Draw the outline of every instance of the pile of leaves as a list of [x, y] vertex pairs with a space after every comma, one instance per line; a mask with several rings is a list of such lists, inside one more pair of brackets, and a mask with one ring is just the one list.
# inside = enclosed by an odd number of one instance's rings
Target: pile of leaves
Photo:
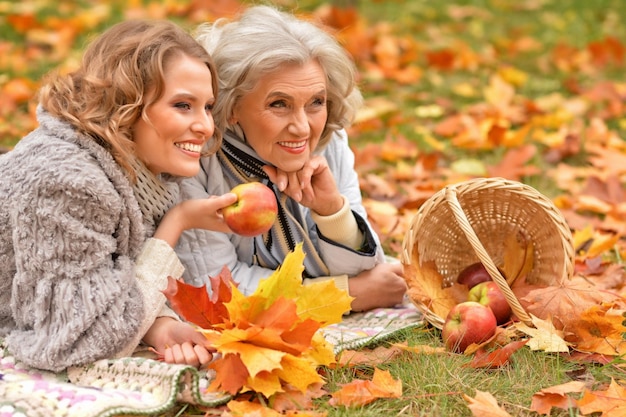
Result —
[[[352, 299], [345, 290], [339, 290], [331, 279], [304, 286], [302, 280], [304, 253], [300, 243], [286, 258], [283, 264], [268, 278], [263, 280], [253, 294], [245, 297], [238, 289], [226, 267], [217, 277], [211, 277], [211, 297], [205, 287], [194, 287], [171, 277], [164, 293], [175, 311], [188, 321], [197, 325], [217, 352], [217, 359], [210, 364], [216, 375], [207, 390], [223, 391], [240, 396], [227, 404], [230, 411], [243, 414], [264, 409], [263, 413], [293, 412], [303, 417], [303, 409], [312, 407], [312, 399], [328, 394], [323, 388], [325, 381], [318, 369], [336, 364], [333, 348], [318, 330], [330, 324], [339, 323], [345, 313], [349, 312]], [[399, 397], [401, 393], [401, 382], [393, 379], [388, 371], [377, 370], [372, 380], [356, 380], [332, 394], [331, 404], [338, 405], [365, 404], [382, 397]], [[310, 409], [306, 415], [321, 415]], [[246, 393], [250, 393], [255, 401], [250, 401]]]

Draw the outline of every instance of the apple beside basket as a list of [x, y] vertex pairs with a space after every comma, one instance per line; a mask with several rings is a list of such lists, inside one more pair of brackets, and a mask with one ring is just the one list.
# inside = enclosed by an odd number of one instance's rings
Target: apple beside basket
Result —
[[[406, 232], [400, 256], [409, 288], [408, 294], [412, 301], [424, 315], [425, 319], [435, 327], [441, 329], [448, 311], [451, 307], [450, 300], [440, 303], [435, 298], [453, 286], [460, 271], [472, 263], [481, 262], [502, 291], [518, 319], [532, 326], [531, 317], [524, 309], [504, 276], [498, 269], [511, 254], [505, 251], [513, 236], [520, 236], [527, 240], [532, 253], [524, 278], [528, 284], [553, 285], [572, 278], [574, 265], [574, 251], [571, 231], [561, 213], [551, 200], [526, 184], [501, 178], [478, 178], [446, 186], [428, 199], [419, 209]], [[424, 297], [425, 292], [436, 297]]]

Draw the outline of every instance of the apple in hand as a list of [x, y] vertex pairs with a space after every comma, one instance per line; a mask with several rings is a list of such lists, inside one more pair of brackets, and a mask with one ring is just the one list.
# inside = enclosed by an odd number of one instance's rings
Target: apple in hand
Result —
[[495, 334], [497, 324], [496, 319], [491, 309], [475, 301], [466, 301], [457, 304], [450, 310], [444, 322], [442, 329], [442, 339], [447, 350], [461, 354], [464, 350], [473, 343], [479, 344], [485, 342]]
[[243, 236], [250, 237], [259, 235], [269, 230], [276, 220], [278, 210], [276, 197], [273, 191], [265, 185], [259, 182], [241, 183], [232, 188], [231, 192], [237, 195], [238, 199], [235, 203], [222, 209], [222, 214], [225, 222], [233, 232]]
[[490, 308], [493, 312], [499, 325], [505, 323], [511, 318], [512, 310], [504, 295], [498, 286], [494, 281], [487, 281], [478, 284], [469, 290], [468, 300], [477, 302]]
[[459, 274], [457, 279], [457, 283], [467, 285], [468, 289], [472, 288], [479, 283], [487, 281], [491, 281], [492, 279], [485, 267], [481, 262], [477, 262], [468, 266], [462, 270]]

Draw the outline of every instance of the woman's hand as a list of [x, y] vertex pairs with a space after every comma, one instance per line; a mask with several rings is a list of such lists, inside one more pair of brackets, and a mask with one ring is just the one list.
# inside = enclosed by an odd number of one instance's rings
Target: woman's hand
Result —
[[383, 308], [392, 307], [402, 302], [407, 289], [406, 282], [403, 277], [403, 269], [401, 263], [382, 263], [369, 270], [368, 270], [348, 279], [350, 295], [355, 298], [352, 302], [352, 311], [364, 311], [376, 308]]
[[339, 191], [327, 161], [324, 157], [317, 155], [308, 160], [300, 170], [292, 172], [284, 172], [275, 167], [266, 165], [262, 167], [272, 182], [277, 185], [279, 189], [291, 198], [322, 216], [326, 216], [334, 214], [342, 208], [343, 204], [343, 199]]
[[166, 363], [183, 364], [199, 367], [205, 366], [212, 360], [214, 349], [210, 347], [207, 340], [204, 336], [188, 323], [178, 321], [170, 317], [158, 317], [143, 338], [144, 343], [150, 345], [158, 352], [162, 353]]
[[174, 248], [183, 231], [190, 229], [203, 229], [229, 233], [233, 233], [224, 221], [221, 210], [225, 207], [234, 203], [237, 201], [237, 196], [233, 193], [227, 193], [220, 196], [211, 196], [205, 199], [196, 199], [186, 200], [175, 206], [167, 212], [161, 221], [153, 237], [164, 240], [170, 244]]

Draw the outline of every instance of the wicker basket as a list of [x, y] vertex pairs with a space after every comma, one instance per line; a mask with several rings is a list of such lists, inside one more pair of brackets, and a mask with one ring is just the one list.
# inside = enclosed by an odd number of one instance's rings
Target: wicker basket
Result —
[[480, 261], [503, 292], [517, 318], [532, 326], [531, 318], [520, 303], [500, 268], [510, 252], [506, 252], [512, 237], [527, 239], [529, 259], [524, 278], [527, 284], [553, 285], [571, 278], [573, 272], [574, 252], [571, 232], [560, 212], [550, 200], [528, 185], [500, 178], [480, 178], [448, 186], [433, 195], [420, 207], [405, 235], [401, 256], [412, 302], [423, 312], [427, 321], [437, 328], [442, 328], [447, 312], [451, 307], [450, 302], [435, 309], [432, 300], [425, 301], [422, 297], [415, 297], [411, 291], [412, 279], [417, 277], [424, 284], [435, 292], [463, 286], [455, 284], [459, 273], [470, 264]]

